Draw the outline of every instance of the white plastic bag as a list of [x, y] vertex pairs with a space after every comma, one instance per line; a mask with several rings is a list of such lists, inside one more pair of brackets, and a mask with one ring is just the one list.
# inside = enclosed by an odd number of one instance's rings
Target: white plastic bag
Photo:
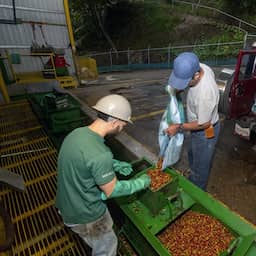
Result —
[[158, 138], [160, 149], [159, 158], [163, 158], [162, 170], [166, 168], [166, 167], [174, 165], [179, 159], [184, 139], [184, 134], [180, 132], [173, 136], [169, 136], [164, 132], [170, 124], [184, 123], [184, 109], [181, 100], [177, 100], [175, 92], [169, 85], [166, 88], [166, 89], [170, 97], [170, 101], [162, 117], [159, 128]]

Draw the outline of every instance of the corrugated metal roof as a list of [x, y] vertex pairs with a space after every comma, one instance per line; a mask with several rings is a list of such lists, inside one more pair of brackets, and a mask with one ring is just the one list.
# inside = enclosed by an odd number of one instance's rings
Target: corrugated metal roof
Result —
[[[65, 18], [63, 5], [63, 1], [59, 0], [52, 0], [54, 1], [46, 0], [42, 1], [28, 0], [21, 0], [17, 1], [15, 6], [17, 18], [23, 19], [26, 20], [26, 19], [31, 20], [45, 22], [48, 20], [48, 22], [52, 22], [64, 24], [65, 22]], [[13, 15], [12, 1], [1, 0], [0, 3], [0, 13], [2, 18], [7, 13], [9, 17], [12, 17]]]
[[[22, 54], [28, 54], [31, 46], [33, 42], [40, 46], [44, 45], [45, 46], [49, 45], [55, 48], [64, 48], [66, 54], [65, 58], [71, 65], [70, 70], [71, 74], [74, 73], [74, 66], [70, 47], [70, 43], [63, 4], [63, 0], [45, 0], [41, 1], [29, 0], [20, 0], [16, 2], [16, 16], [18, 20], [22, 20], [20, 24], [0, 24], [0, 49], [4, 49], [10, 52], [16, 52]], [[15, 70], [24, 72], [25, 71], [35, 71], [42, 63], [39, 57], [22, 57], [22, 61], [27, 64], [22, 66], [24, 67], [15, 66]], [[0, 0], [0, 18], [7, 20], [13, 19], [13, 14], [12, 1], [8, 0]]]

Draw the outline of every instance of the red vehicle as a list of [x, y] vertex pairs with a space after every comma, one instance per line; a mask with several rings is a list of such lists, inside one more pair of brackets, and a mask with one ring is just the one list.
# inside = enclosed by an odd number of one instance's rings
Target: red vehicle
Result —
[[256, 98], [256, 50], [241, 50], [239, 53], [235, 70], [229, 69], [224, 68], [216, 79], [220, 90], [220, 99], [219, 110], [229, 118], [238, 118], [245, 115], [249, 115]]

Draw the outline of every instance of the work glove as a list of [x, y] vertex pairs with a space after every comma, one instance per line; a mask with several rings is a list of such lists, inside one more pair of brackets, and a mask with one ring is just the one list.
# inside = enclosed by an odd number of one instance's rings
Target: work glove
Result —
[[128, 162], [121, 161], [114, 159], [113, 160], [113, 167], [114, 171], [119, 173], [125, 176], [128, 176], [133, 170], [131, 164], [127, 163]]
[[149, 186], [151, 182], [151, 178], [146, 174], [144, 174], [139, 177], [138, 178], [124, 181], [117, 181], [116, 183], [113, 191], [109, 197], [106, 197], [105, 193], [103, 191], [101, 194], [101, 199], [104, 200], [115, 197], [125, 196], [126, 195], [130, 195], [136, 192], [144, 189], [148, 187], [150, 187]]

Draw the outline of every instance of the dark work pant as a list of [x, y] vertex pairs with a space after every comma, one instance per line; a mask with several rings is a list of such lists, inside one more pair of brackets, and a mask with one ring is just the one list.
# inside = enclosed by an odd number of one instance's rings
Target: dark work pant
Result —
[[188, 146], [188, 158], [191, 171], [191, 176], [190, 174], [189, 180], [204, 190], [206, 189], [208, 179], [210, 172], [213, 157], [215, 149], [216, 144], [219, 136], [220, 126], [219, 121], [214, 127], [214, 134], [215, 134], [214, 138], [206, 139], [204, 130], [200, 131], [191, 132], [190, 136], [190, 140]]

